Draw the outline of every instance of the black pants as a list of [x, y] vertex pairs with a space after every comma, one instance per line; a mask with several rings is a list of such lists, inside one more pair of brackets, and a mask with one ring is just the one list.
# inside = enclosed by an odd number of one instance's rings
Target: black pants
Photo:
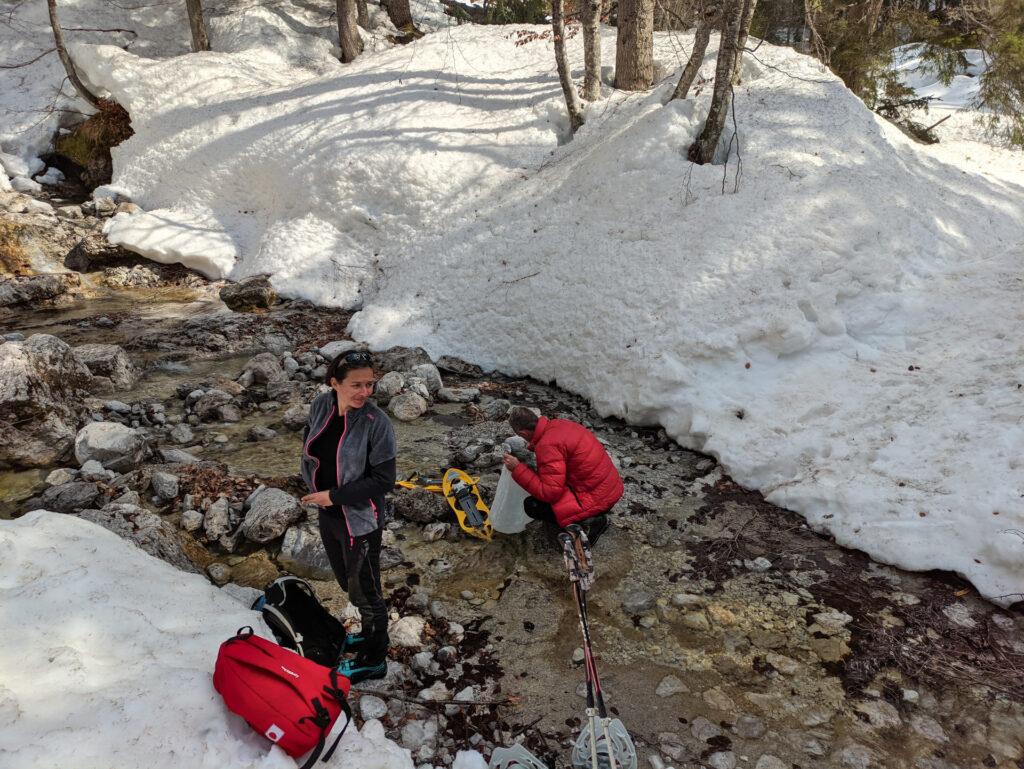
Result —
[[382, 529], [360, 536], [350, 537], [341, 510], [323, 509], [319, 517], [319, 529], [328, 558], [339, 585], [347, 593], [352, 604], [359, 610], [362, 627], [361, 635], [367, 639], [358, 656], [360, 661], [370, 664], [377, 664], [386, 658], [389, 643], [387, 606], [382, 593], [380, 571], [380, 558], [382, 542]]
[[[540, 521], [558, 530], [561, 530], [550, 504], [537, 499], [531, 496], [524, 498], [524, 511], [529, 518]], [[607, 516], [608, 510], [600, 513], [578, 522], [583, 526], [592, 544], [596, 544], [598, 539], [607, 527]]]

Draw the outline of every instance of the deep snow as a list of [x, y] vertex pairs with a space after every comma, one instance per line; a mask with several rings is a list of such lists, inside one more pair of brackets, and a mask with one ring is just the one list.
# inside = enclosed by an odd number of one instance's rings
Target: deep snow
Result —
[[[227, 710], [211, 682], [219, 644], [247, 624], [266, 638], [274, 638], [260, 616], [200, 575], [181, 572], [99, 526], [79, 518], [39, 510], [12, 521], [0, 521], [0, 599], [5, 637], [0, 649], [0, 762], [2, 769], [111, 769], [253, 768], [294, 769], [297, 763]], [[386, 738], [380, 721], [369, 721], [359, 731], [354, 725], [344, 734], [331, 765], [376, 769], [413, 769], [409, 752]]]

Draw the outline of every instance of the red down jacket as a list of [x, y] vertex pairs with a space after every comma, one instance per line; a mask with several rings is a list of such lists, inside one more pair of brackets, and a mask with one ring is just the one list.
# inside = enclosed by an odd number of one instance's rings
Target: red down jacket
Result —
[[609, 510], [624, 494], [623, 482], [604, 447], [589, 430], [573, 421], [540, 417], [530, 444], [536, 455], [538, 471], [534, 471], [524, 463], [520, 463], [512, 472], [513, 479], [531, 496], [552, 506], [558, 524], [563, 527]]

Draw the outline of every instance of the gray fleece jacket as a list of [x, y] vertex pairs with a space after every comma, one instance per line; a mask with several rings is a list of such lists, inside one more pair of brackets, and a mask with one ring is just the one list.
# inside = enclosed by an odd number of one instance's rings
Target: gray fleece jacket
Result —
[[[344, 427], [336, 457], [340, 487], [333, 489], [316, 489], [315, 477], [319, 461], [310, 451], [310, 445], [325, 428], [337, 407], [335, 393], [331, 391], [317, 396], [311, 405], [309, 418], [303, 433], [303, 447], [300, 466], [302, 477], [310, 491], [330, 491], [332, 500], [344, 515], [350, 536], [362, 536], [380, 528], [385, 495], [394, 485], [394, 460], [397, 454], [397, 446], [393, 427], [388, 417], [373, 401], [368, 399], [361, 408], [348, 411], [344, 416]], [[390, 466], [389, 478], [382, 480], [373, 475], [372, 468], [382, 466]]]

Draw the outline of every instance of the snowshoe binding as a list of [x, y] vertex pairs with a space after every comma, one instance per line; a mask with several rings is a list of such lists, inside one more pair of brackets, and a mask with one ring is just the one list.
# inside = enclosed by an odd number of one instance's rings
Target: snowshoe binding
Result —
[[492, 539], [492, 529], [489, 517], [489, 509], [482, 499], [477, 488], [476, 481], [463, 471], [452, 467], [445, 472], [442, 482], [443, 493], [454, 513], [461, 529], [471, 536], [488, 541]]

